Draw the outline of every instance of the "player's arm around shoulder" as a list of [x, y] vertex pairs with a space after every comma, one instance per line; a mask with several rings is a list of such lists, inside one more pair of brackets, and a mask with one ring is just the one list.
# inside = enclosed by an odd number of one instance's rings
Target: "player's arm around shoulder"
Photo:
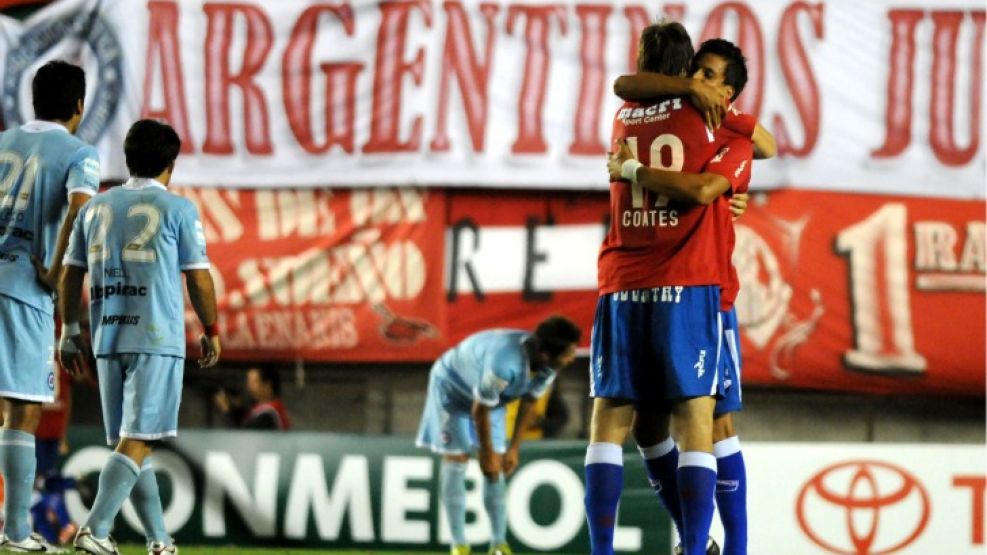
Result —
[[734, 132], [749, 138], [753, 144], [753, 158], [759, 160], [774, 158], [777, 153], [777, 146], [773, 134], [751, 115], [738, 110], [735, 106], [731, 105], [728, 109], [724, 121], [724, 127]]

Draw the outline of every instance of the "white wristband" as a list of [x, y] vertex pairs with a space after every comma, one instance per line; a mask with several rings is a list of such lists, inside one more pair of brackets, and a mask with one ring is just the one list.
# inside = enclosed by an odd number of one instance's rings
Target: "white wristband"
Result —
[[62, 336], [74, 336], [81, 335], [81, 330], [80, 325], [77, 321], [72, 323], [63, 323], [62, 330]]
[[644, 165], [636, 159], [629, 159], [622, 163], [621, 172], [621, 176], [632, 183], [636, 183], [636, 173], [638, 169]]

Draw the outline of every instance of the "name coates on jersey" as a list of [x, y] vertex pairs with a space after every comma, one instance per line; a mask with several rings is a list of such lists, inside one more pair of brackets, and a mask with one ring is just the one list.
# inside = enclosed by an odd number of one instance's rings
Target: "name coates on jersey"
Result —
[[[631, 184], [632, 202], [631, 208], [621, 213], [621, 225], [626, 228], [657, 227], [675, 227], [679, 224], [678, 211], [673, 208], [668, 208], [669, 200], [665, 195], [645, 195], [641, 185]], [[618, 112], [617, 118], [627, 127], [647, 124], [668, 119], [672, 112], [683, 108], [682, 98], [671, 98], [646, 107], [625, 107]], [[681, 142], [671, 135], [664, 135], [650, 146], [651, 167], [675, 170], [674, 158], [681, 157], [682, 148]], [[640, 158], [636, 137], [628, 137], [628, 142], [636, 157]], [[652, 206], [645, 206], [645, 199], [649, 196], [655, 197]], [[673, 160], [671, 166], [661, 161], [664, 156]], [[667, 136], [668, 140], [660, 140]]]

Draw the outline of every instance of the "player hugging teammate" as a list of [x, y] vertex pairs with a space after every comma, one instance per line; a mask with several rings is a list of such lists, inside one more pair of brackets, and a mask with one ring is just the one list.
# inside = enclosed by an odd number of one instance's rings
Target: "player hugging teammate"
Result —
[[[614, 88], [628, 100], [618, 112], [613, 126], [614, 151], [608, 165], [611, 178], [611, 226], [599, 253], [599, 297], [591, 345], [591, 394], [594, 398], [591, 437], [586, 456], [586, 507], [593, 555], [612, 554], [616, 511], [623, 482], [623, 441], [631, 430], [645, 461], [651, 483], [673, 519], [682, 541], [675, 551], [687, 555], [715, 555], [720, 549], [708, 535], [716, 497], [727, 532], [726, 555], [746, 555], [745, 470], [729, 414], [740, 409], [739, 355], [733, 301], [740, 286], [730, 261], [734, 240], [730, 196], [747, 191], [753, 156], [773, 156], [773, 139], [751, 117], [729, 109], [721, 113], [722, 101], [737, 98], [746, 82], [746, 66], [739, 49], [724, 40], [707, 41], [694, 57], [690, 36], [679, 23], [660, 23], [645, 28], [639, 41], [638, 75], [620, 78]], [[670, 424], [677, 432], [675, 439], [669, 435]]]

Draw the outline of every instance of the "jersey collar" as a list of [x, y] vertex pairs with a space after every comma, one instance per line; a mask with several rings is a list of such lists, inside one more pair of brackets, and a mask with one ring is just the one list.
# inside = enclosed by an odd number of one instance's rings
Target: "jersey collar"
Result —
[[166, 191], [166, 186], [160, 182], [152, 178], [145, 178], [131, 177], [128, 181], [123, 184], [123, 188], [130, 190], [140, 190], [148, 188], [159, 188]]
[[61, 124], [52, 121], [38, 120], [33, 120], [26, 123], [21, 126], [21, 130], [30, 133], [36, 133], [55, 130], [57, 131], [68, 132], [67, 128]]

